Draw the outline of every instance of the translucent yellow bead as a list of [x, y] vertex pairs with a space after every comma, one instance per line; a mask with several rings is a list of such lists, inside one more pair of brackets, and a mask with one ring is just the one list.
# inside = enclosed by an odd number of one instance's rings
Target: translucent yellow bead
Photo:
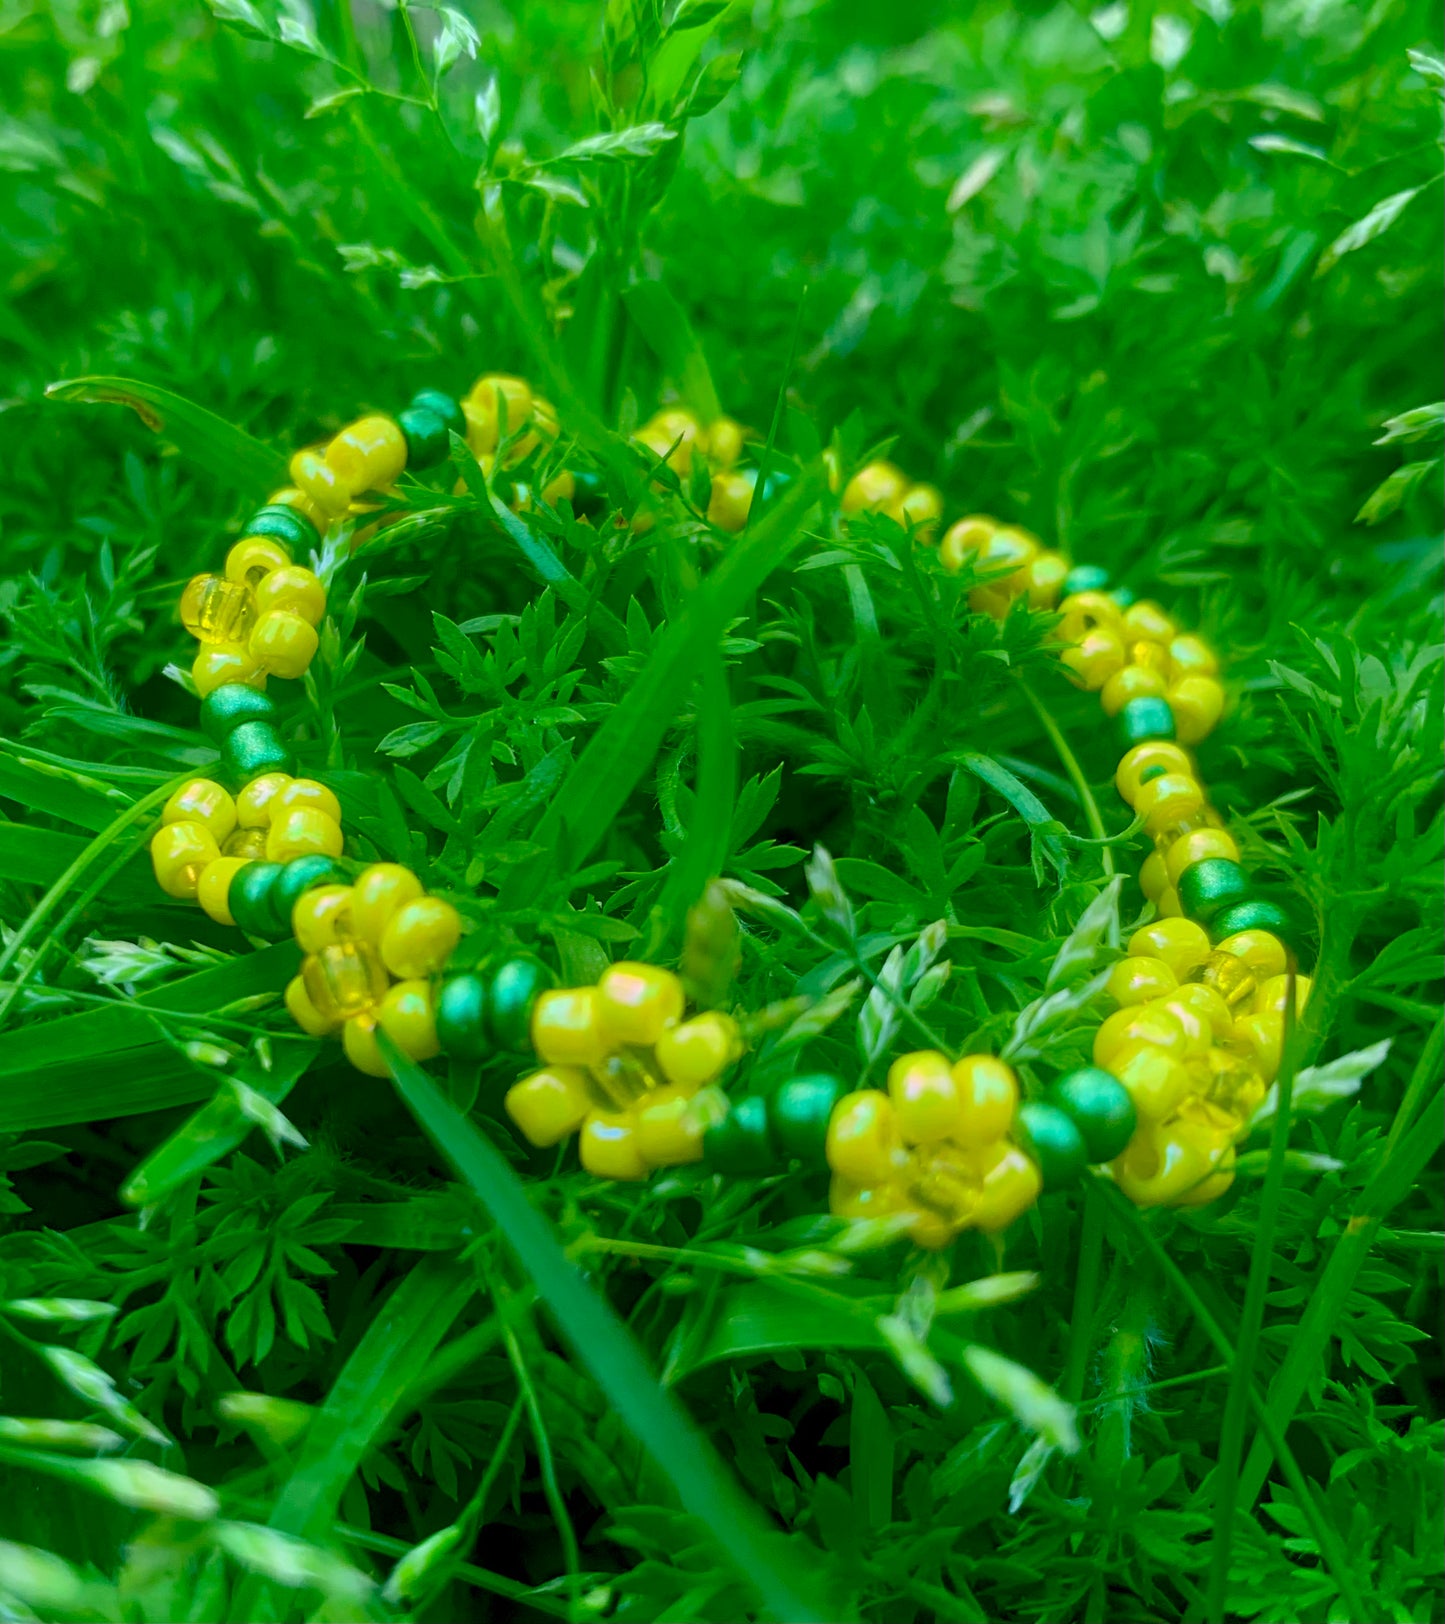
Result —
[[1100, 626], [1108, 627], [1119, 636], [1121, 648], [1124, 641], [1124, 632], [1122, 614], [1115, 600], [1104, 593], [1096, 591], [1084, 591], [1068, 595], [1058, 606], [1062, 618], [1053, 634], [1062, 641], [1078, 642], [1088, 631]]
[[1004, 1229], [1035, 1204], [1042, 1189], [1042, 1178], [1036, 1164], [1017, 1147], [1006, 1141], [1000, 1141], [976, 1153], [982, 1190], [972, 1217], [974, 1225], [988, 1233]]
[[719, 468], [730, 468], [742, 457], [745, 441], [746, 432], [741, 424], [727, 417], [717, 419], [707, 427], [705, 449], [710, 460]]
[[947, 1057], [938, 1051], [920, 1051], [902, 1056], [891, 1064], [887, 1079], [888, 1093], [893, 1105], [893, 1115], [900, 1137], [909, 1145], [922, 1144], [953, 1136], [962, 1124], [962, 1100]]
[[275, 807], [277, 811], [287, 811], [300, 807], [310, 807], [322, 812], [339, 824], [343, 818], [339, 802], [333, 792], [320, 782], [308, 779], [297, 778], [289, 781], [281, 790], [276, 798]]
[[1069, 563], [1059, 554], [1049, 550], [1038, 554], [1029, 564], [1026, 571], [1028, 601], [1031, 607], [1041, 610], [1050, 609], [1057, 603], [1069, 571]]
[[575, 1067], [553, 1066], [537, 1072], [515, 1084], [505, 1096], [505, 1109], [522, 1134], [535, 1146], [543, 1148], [554, 1145], [578, 1130], [594, 1105], [587, 1083], [586, 1073]]
[[234, 876], [246, 863], [246, 859], [222, 855], [207, 863], [198, 876], [196, 897], [204, 912], [218, 923], [234, 926], [235, 922], [228, 905], [229, 887]]
[[690, 1095], [670, 1086], [653, 1090], [636, 1108], [634, 1114], [637, 1148], [644, 1162], [651, 1168], [685, 1165], [701, 1160], [703, 1155], [703, 1136], [708, 1119], [702, 1115]]
[[962, 1057], [951, 1067], [962, 1109], [961, 1121], [953, 1137], [961, 1146], [976, 1148], [991, 1144], [1009, 1131], [1017, 1108], [1019, 1093], [1017, 1078], [1009, 1065], [992, 1056], [977, 1054]]
[[405, 905], [423, 896], [424, 888], [419, 878], [404, 866], [392, 863], [377, 863], [365, 869], [353, 883], [352, 921], [356, 935], [378, 947], [386, 927], [395, 913]]
[[310, 953], [351, 938], [353, 934], [351, 915], [352, 887], [337, 884], [314, 887], [304, 892], [296, 901], [292, 910], [291, 925], [296, 941], [304, 952]]
[[384, 929], [380, 944], [381, 957], [391, 973], [401, 978], [416, 978], [436, 974], [444, 968], [461, 935], [461, 919], [455, 907], [439, 897], [423, 896], [405, 904], [394, 913]]
[[1220, 1170], [1232, 1166], [1233, 1149], [1227, 1132], [1208, 1124], [1181, 1120], [1162, 1127], [1152, 1122], [1142, 1122], [1129, 1146], [1111, 1165], [1116, 1183], [1136, 1205], [1145, 1206], [1196, 1204], [1222, 1195], [1232, 1181], [1232, 1174]]
[[1235, 1016], [1216, 989], [1201, 982], [1185, 981], [1170, 994], [1167, 1001], [1170, 1006], [1185, 1005], [1207, 1023], [1216, 1043], [1226, 1042], [1232, 1031]]
[[1222, 716], [1225, 702], [1225, 691], [1213, 676], [1191, 675], [1179, 680], [1169, 687], [1166, 695], [1175, 719], [1176, 736], [1183, 744], [1195, 744], [1207, 737]]
[[1147, 599], [1141, 599], [1128, 606], [1123, 612], [1123, 628], [1127, 641], [1146, 640], [1168, 646], [1176, 633], [1175, 624], [1157, 603]]
[[1191, 634], [1180, 634], [1172, 639], [1169, 645], [1169, 651], [1172, 674], [1176, 680], [1189, 675], [1215, 676], [1218, 671], [1218, 661], [1213, 652], [1201, 638]]
[[1140, 887], [1147, 899], [1155, 903], [1169, 887], [1167, 871], [1163, 857], [1157, 851], [1146, 857], [1141, 867], [1139, 878]]
[[293, 858], [313, 854], [339, 857], [344, 849], [344, 836], [340, 825], [325, 813], [308, 806], [275, 811], [267, 833], [267, 859], [274, 862], [285, 862]]
[[228, 684], [240, 684], [262, 691], [266, 685], [266, 671], [244, 646], [236, 644], [210, 644], [200, 647], [191, 669], [193, 680], [199, 695], [203, 698], [219, 687]]
[[751, 473], [723, 469], [712, 476], [711, 491], [707, 514], [708, 521], [719, 528], [735, 534], [741, 531], [747, 523], [754, 494], [755, 478]]
[[375, 414], [356, 420], [332, 439], [325, 453], [325, 462], [353, 493], [386, 489], [393, 484], [406, 467], [407, 446], [405, 436], [397, 423], [385, 416]]
[[655, 1058], [668, 1082], [683, 1091], [690, 1093], [716, 1080], [743, 1051], [736, 1021], [721, 1012], [707, 1012], [680, 1023], [663, 1032], [655, 1045]]
[[209, 829], [202, 822], [181, 821], [163, 825], [151, 839], [150, 850], [156, 879], [162, 890], [172, 897], [189, 899], [196, 898], [200, 875], [206, 866], [220, 856], [218, 844]]
[[1267, 1085], [1253, 1064], [1236, 1053], [1218, 1046], [1208, 1050], [1205, 1065], [1207, 1082], [1203, 1093], [1185, 1102], [1181, 1109], [1181, 1114], [1203, 1120], [1236, 1134], [1245, 1126], [1267, 1095]]
[[236, 643], [245, 641], [255, 620], [256, 610], [253, 596], [248, 588], [214, 574], [202, 574], [192, 577], [183, 591], [180, 602], [180, 618], [186, 630], [203, 643]]
[[1129, 1094], [1139, 1116], [1152, 1121], [1162, 1120], [1171, 1115], [1196, 1086], [1191, 1072], [1178, 1057], [1155, 1044], [1144, 1040], [1132, 1040], [1113, 1050], [1106, 1069], [1118, 1079]]
[[1198, 922], [1182, 919], [1158, 920], [1143, 927], [1132, 936], [1128, 944], [1130, 957], [1147, 956], [1164, 960], [1181, 981], [1207, 960], [1211, 952], [1208, 934]]
[[441, 1052], [436, 1030], [434, 998], [429, 981], [414, 978], [398, 981], [389, 988], [376, 1010], [376, 1022], [400, 1051], [414, 1060], [425, 1061]]
[[1164, 858], [1170, 883], [1177, 888], [1183, 872], [1194, 863], [1210, 858], [1223, 858], [1233, 861], [1239, 861], [1239, 849], [1232, 837], [1224, 829], [1205, 827], [1179, 836], [1170, 843]]
[[308, 448], [295, 454], [290, 463], [290, 472], [295, 485], [331, 520], [346, 514], [354, 493], [353, 489], [322, 456]]
[[[1271, 1012], [1284, 1016], [1289, 1000], [1289, 975], [1277, 973], [1262, 980], [1254, 999], [1253, 1013]], [[1295, 1008], [1297, 1016], [1305, 1010], [1312, 988], [1312, 977], [1297, 974], [1294, 979], [1295, 991]]]
[[178, 788], [166, 802], [162, 814], [162, 822], [197, 821], [206, 826], [220, 846], [237, 825], [236, 805], [230, 794], [219, 784], [205, 778], [196, 778], [189, 781]]
[[1250, 1060], [1266, 1083], [1272, 1082], [1277, 1074], [1282, 1056], [1284, 1036], [1283, 1014], [1271, 1010], [1238, 1016], [1231, 1037], [1232, 1046]]
[[636, 1124], [632, 1116], [593, 1112], [583, 1123], [579, 1136], [579, 1156], [584, 1169], [595, 1176], [618, 1181], [638, 1181], [646, 1178], [649, 1170], [638, 1145]]
[[899, 522], [913, 525], [913, 538], [931, 547], [936, 542], [938, 529], [943, 515], [943, 497], [933, 485], [921, 483], [910, 486], [897, 503]]
[[377, 953], [366, 942], [350, 939], [324, 948], [303, 960], [302, 975], [306, 992], [319, 1016], [324, 1019], [339, 1021], [372, 1009], [385, 993], [389, 984], [385, 969]]
[[278, 772], [259, 775], [245, 786], [236, 797], [237, 820], [242, 829], [268, 829], [279, 803], [279, 797], [293, 781], [289, 774]]
[[1123, 669], [1126, 656], [1123, 642], [1114, 627], [1102, 625], [1084, 631], [1076, 642], [1061, 652], [1059, 661], [1073, 676], [1078, 685], [1087, 691], [1098, 692]]
[[325, 613], [327, 598], [320, 579], [310, 569], [293, 565], [273, 571], [262, 579], [255, 589], [257, 612], [263, 617], [271, 611], [284, 610], [296, 615], [313, 627], [319, 624]]
[[655, 1044], [669, 1027], [680, 1020], [686, 1002], [681, 980], [670, 971], [644, 963], [624, 961], [610, 966], [600, 978], [597, 987], [599, 1014], [615, 1045], [624, 1043], [649, 1046]]
[[909, 483], [906, 475], [894, 465], [886, 461], [880, 460], [865, 465], [856, 472], [845, 488], [840, 504], [844, 513], [859, 511], [881, 511], [900, 500], [906, 492]]
[[1236, 1014], [1251, 1000], [1257, 988], [1257, 978], [1245, 959], [1213, 949], [1190, 975], [1194, 978], [1214, 988]]
[[862, 1090], [845, 1095], [834, 1108], [828, 1126], [826, 1142], [826, 1159], [833, 1172], [859, 1184], [882, 1183], [906, 1164], [892, 1105], [889, 1095], [877, 1090]]
[[265, 858], [265, 831], [258, 828], [237, 828], [222, 845], [222, 852], [224, 856], [245, 858], [251, 860]]
[[529, 387], [522, 379], [505, 375], [489, 374], [480, 379], [462, 404], [468, 427], [468, 442], [475, 455], [494, 453], [500, 440], [502, 407], [505, 402], [506, 432], [512, 436], [530, 420], [532, 413], [532, 396]]
[[319, 1037], [324, 1036], [335, 1030], [336, 1022], [323, 1017], [314, 1006], [307, 992], [303, 978], [298, 974], [287, 985], [284, 995], [285, 1006], [299, 1028], [309, 1035]]
[[374, 1077], [389, 1077], [389, 1069], [381, 1054], [376, 1038], [378, 1024], [372, 1013], [354, 1015], [345, 1022], [342, 1031], [343, 1048], [349, 1061], [357, 1070]]
[[531, 1039], [538, 1056], [547, 1063], [588, 1067], [603, 1064], [612, 1049], [612, 1039], [602, 1020], [595, 986], [547, 991], [541, 994], [534, 1005], [531, 1024]]
[[[1288, 955], [1284, 944], [1270, 932], [1262, 929], [1247, 929], [1222, 940], [1217, 947], [1217, 951], [1231, 954], [1247, 963], [1258, 982], [1264, 983], [1275, 977], [1282, 977], [1288, 966]], [[1300, 978], [1307, 987], [1309, 978]]]
[[1142, 784], [1142, 775], [1157, 768], [1166, 772], [1194, 776], [1194, 767], [1191, 758], [1176, 744], [1163, 740], [1151, 740], [1132, 747], [1121, 759], [1115, 775], [1116, 788], [1122, 799], [1131, 807], [1135, 806]]
[[1100, 691], [1100, 700], [1106, 715], [1113, 717], [1118, 715], [1128, 703], [1139, 698], [1163, 698], [1166, 691], [1166, 680], [1161, 672], [1144, 667], [1127, 664], [1111, 676]]
[[1110, 1070], [1113, 1057], [1126, 1046], [1139, 1041], [1180, 1056], [1186, 1048], [1186, 1037], [1180, 1021], [1170, 1012], [1153, 1003], [1120, 1009], [1105, 1019], [1095, 1033], [1092, 1049], [1094, 1064]]
[[1134, 804], [1134, 811], [1143, 817], [1146, 833], [1157, 836], [1183, 819], [1191, 817], [1202, 811], [1205, 801], [1203, 790], [1191, 775], [1175, 772], [1167, 772], [1142, 783]]
[[226, 556], [225, 572], [228, 580], [245, 586], [254, 591], [264, 579], [290, 565], [290, 555], [284, 545], [273, 537], [259, 536], [244, 538], [233, 545]]
[[285, 679], [296, 679], [304, 674], [319, 647], [319, 637], [314, 627], [299, 615], [288, 610], [271, 610], [258, 618], [250, 635], [248, 648], [252, 656], [270, 672]]
[[948, 572], [956, 573], [985, 548], [999, 527], [997, 520], [985, 515], [970, 515], [956, 521], [945, 532], [939, 547], [939, 561]]
[[1133, 1007], [1173, 992], [1178, 987], [1178, 980], [1170, 966], [1158, 958], [1141, 956], [1125, 958], [1112, 968], [1105, 990], [1122, 1007]]

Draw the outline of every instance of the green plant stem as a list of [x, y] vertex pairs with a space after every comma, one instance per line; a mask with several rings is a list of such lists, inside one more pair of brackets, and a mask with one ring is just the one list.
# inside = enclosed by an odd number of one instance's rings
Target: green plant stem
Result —
[[1106, 879], [1113, 878], [1116, 872], [1112, 851], [1093, 792], [1074, 753], [1050, 712], [1037, 696], [1027, 681], [1020, 677], [1016, 679], [1017, 685], [1041, 723], [1079, 798], [1086, 822], [1094, 839], [1105, 843], [1100, 846], [1102, 865]]
[[[527, 1608], [557, 1618], [566, 1619], [570, 1616], [568, 1607], [547, 1595], [515, 1580], [468, 1563], [459, 1562], [448, 1566], [446, 1578], [459, 1580], [473, 1587], [522, 1604]], [[401, 1558], [412, 1548], [406, 1541], [338, 1522], [332, 1525], [333, 1533], [346, 1543], [377, 1554]]]
[[1061, 1385], [1062, 1396], [1075, 1404], [1082, 1398], [1103, 1258], [1104, 1228], [1102, 1209], [1095, 1202], [1087, 1202], [1084, 1209], [1065, 1371]]

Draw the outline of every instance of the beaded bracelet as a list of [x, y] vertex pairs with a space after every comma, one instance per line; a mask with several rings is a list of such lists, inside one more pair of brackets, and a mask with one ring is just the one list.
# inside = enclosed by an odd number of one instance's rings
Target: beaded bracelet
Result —
[[[545, 1148], [577, 1135], [582, 1167], [603, 1179], [640, 1180], [657, 1168], [700, 1162], [717, 1175], [762, 1176], [797, 1162], [831, 1172], [830, 1210], [846, 1218], [890, 1218], [921, 1247], [940, 1248], [965, 1228], [1001, 1231], [1048, 1190], [1075, 1183], [1092, 1164], [1140, 1206], [1207, 1204], [1231, 1186], [1236, 1146], [1280, 1065], [1292, 964], [1287, 915], [1254, 892], [1235, 843], [1209, 805], [1188, 748], [1208, 735], [1225, 707], [1214, 653], [1153, 603], [1108, 590], [1103, 570], [1071, 566], [1019, 527], [971, 514], [942, 532], [943, 497], [884, 460], [864, 465], [840, 491], [840, 512], [889, 515], [951, 573], [971, 569], [970, 607], [1001, 619], [1018, 599], [1059, 614], [1060, 660], [1078, 686], [1097, 692], [1124, 745], [1115, 786], [1155, 844], [1138, 877], [1157, 918], [1134, 934], [1106, 984], [1117, 1009], [1093, 1033], [1093, 1064], [1056, 1079], [1042, 1100], [1022, 1102], [1016, 1073], [995, 1056], [912, 1052], [891, 1064], [885, 1089], [853, 1089], [827, 1072], [794, 1076], [770, 1094], [728, 1099], [719, 1082], [746, 1049], [739, 1020], [717, 1009], [687, 1013], [684, 984], [671, 970], [632, 961], [611, 964], [594, 986], [560, 988], [538, 958], [519, 954], [485, 970], [447, 971], [463, 930], [458, 911], [399, 863], [347, 863], [339, 802], [324, 784], [295, 776], [265, 682], [302, 676], [316, 651], [326, 589], [290, 550], [316, 546], [338, 520], [366, 515], [404, 472], [441, 464], [455, 430], [490, 474], [499, 456], [509, 468], [558, 435], [556, 413], [518, 378], [485, 375], [462, 402], [427, 389], [396, 420], [373, 414], [291, 459], [292, 486], [273, 494], [228, 553], [223, 574], [196, 576], [181, 593], [180, 619], [201, 644], [192, 669], [205, 728], [238, 792], [198, 777], [171, 796], [150, 846], [158, 884], [173, 897], [194, 898], [211, 918], [265, 940], [291, 931], [305, 959], [284, 993], [289, 1015], [311, 1036], [339, 1035], [353, 1066], [385, 1077], [377, 1031], [413, 1060], [532, 1054], [542, 1063], [506, 1093], [506, 1112], [529, 1143]], [[746, 432], [729, 418], [707, 425], [674, 407], [659, 413], [633, 438], [685, 480], [703, 455], [710, 482], [709, 522], [732, 533], [746, 525], [757, 475], [740, 467]], [[574, 500], [587, 476], [560, 472], [541, 489], [543, 501]], [[531, 502], [528, 486], [513, 485], [514, 506]], [[1294, 975], [1297, 1009], [1310, 987]]]

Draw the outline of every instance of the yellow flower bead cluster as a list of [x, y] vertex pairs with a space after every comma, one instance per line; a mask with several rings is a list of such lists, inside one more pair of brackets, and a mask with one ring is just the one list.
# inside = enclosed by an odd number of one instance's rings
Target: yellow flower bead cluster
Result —
[[967, 1227], [1001, 1231], [1036, 1201], [1043, 1185], [1037, 1165], [1009, 1137], [1019, 1105], [1018, 1078], [1005, 1063], [988, 1055], [970, 1055], [952, 1063], [939, 1051], [921, 1051], [900, 1057], [890, 1068], [886, 1091], [869, 1089], [848, 1094], [835, 1106], [828, 1128], [826, 1156], [833, 1175], [829, 1203], [834, 1215], [857, 1218], [909, 1214], [907, 1233], [921, 1246], [938, 1249]]
[[711, 479], [707, 517], [709, 522], [730, 533], [740, 532], [747, 522], [756, 484], [756, 471], [736, 467], [743, 455], [747, 431], [733, 419], [722, 417], [705, 426], [685, 408], [669, 407], [659, 411], [634, 434], [634, 441], [668, 464], [683, 482], [691, 477], [695, 457], [706, 457]]
[[704, 1133], [727, 1109], [717, 1093], [703, 1094], [743, 1052], [737, 1023], [727, 1014], [706, 1011], [686, 1019], [684, 986], [673, 972], [645, 963], [622, 961], [610, 965], [595, 985], [546, 991], [538, 997], [531, 1018], [531, 1042], [543, 1066], [510, 1089], [504, 1102], [509, 1115], [532, 1145], [551, 1146], [578, 1132], [581, 1165], [594, 1175], [617, 1180], [639, 1180], [656, 1168], [695, 1162], [702, 1158]]

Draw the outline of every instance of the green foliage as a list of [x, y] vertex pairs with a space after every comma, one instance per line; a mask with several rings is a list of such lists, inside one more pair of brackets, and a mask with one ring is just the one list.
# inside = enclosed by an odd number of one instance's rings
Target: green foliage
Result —
[[[8, 475], [0, 503], [0, 1602], [5, 1617], [152, 1620], [347, 1618], [1428, 1619], [1441, 1612], [1440, 1196], [1425, 1178], [1441, 1144], [1440, 110], [1439, 12], [1418, 2], [896, 6], [553, 0], [543, 7], [84, 4], [12, 5], [0, 29], [0, 324]], [[1032, 1095], [1087, 1057], [1102, 976], [1144, 906], [1133, 880], [1145, 843], [1116, 799], [1095, 700], [1061, 680], [1044, 613], [992, 621], [889, 519], [839, 521], [821, 452], [851, 468], [882, 448], [963, 510], [997, 511], [1172, 607], [1227, 654], [1231, 707], [1202, 764], [1251, 866], [1296, 902], [1318, 970], [1284, 1081], [1260, 1112], [1229, 1196], [1205, 1210], [1140, 1215], [1098, 1191], [1051, 1194], [999, 1244], [969, 1233], [943, 1256], [911, 1252], [887, 1220], [842, 1229], [818, 1174], [723, 1182], [688, 1168], [622, 1187], [520, 1145], [500, 1109], [512, 1062], [399, 1068], [395, 1091], [294, 1032], [278, 999], [297, 962], [289, 943], [256, 951], [153, 888], [142, 842], [172, 783], [215, 763], [178, 658], [177, 586], [216, 558], [296, 448], [428, 385], [459, 392], [482, 370], [525, 371], [556, 404], [569, 438], [498, 477], [454, 439], [451, 463], [405, 482], [406, 519], [316, 560], [331, 594], [320, 654], [284, 721], [301, 762], [342, 796], [357, 852], [409, 861], [465, 913], [464, 965], [523, 945], [578, 980], [623, 951], [681, 964], [702, 1001], [751, 1012], [735, 1096], [817, 1069], [876, 1082], [895, 1053], [924, 1044], [1008, 1055]], [[626, 438], [658, 399], [734, 415], [787, 486], [737, 539], [707, 525], [706, 496]], [[598, 471], [604, 516], [510, 499], [580, 456]]]

